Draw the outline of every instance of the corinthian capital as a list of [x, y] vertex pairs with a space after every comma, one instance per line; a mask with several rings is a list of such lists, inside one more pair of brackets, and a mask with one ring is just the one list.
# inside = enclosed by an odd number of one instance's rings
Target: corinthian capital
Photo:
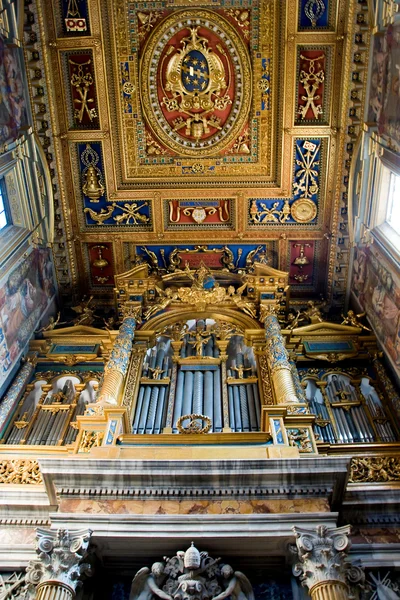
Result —
[[82, 562], [87, 555], [92, 530], [69, 531], [61, 529], [53, 531], [42, 528], [37, 528], [36, 552], [39, 557], [30, 561], [26, 570], [25, 580], [31, 589], [47, 581], [52, 581], [68, 587], [75, 593], [81, 574], [90, 572], [90, 564]]
[[348, 570], [351, 565], [346, 561], [347, 557], [347, 552], [351, 545], [348, 536], [350, 532], [350, 526], [345, 526], [337, 528], [328, 528], [324, 526], [318, 526], [315, 531], [294, 527], [293, 528], [296, 538], [296, 547], [295, 551], [300, 561], [293, 566], [293, 571], [294, 575], [299, 577], [302, 585], [307, 587], [311, 591], [314, 586], [323, 582], [334, 581], [346, 584], [346, 575]]

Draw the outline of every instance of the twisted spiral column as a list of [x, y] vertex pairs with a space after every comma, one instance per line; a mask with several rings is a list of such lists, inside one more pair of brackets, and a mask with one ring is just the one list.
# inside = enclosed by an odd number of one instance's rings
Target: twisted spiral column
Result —
[[286, 349], [280, 326], [277, 318], [274, 313], [269, 313], [265, 319], [266, 351], [267, 360], [272, 378], [272, 383], [275, 393], [277, 404], [286, 404], [299, 402], [296, 392], [292, 369]]
[[106, 404], [117, 405], [119, 397], [128, 368], [129, 360], [133, 345], [135, 326], [136, 328], [136, 319], [133, 317], [126, 317], [123, 321], [113, 347], [110, 358], [105, 367], [105, 372], [103, 382], [97, 398], [97, 403]]

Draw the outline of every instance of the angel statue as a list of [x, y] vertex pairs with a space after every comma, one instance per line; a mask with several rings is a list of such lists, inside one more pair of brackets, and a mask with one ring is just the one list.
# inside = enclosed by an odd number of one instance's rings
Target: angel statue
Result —
[[165, 571], [164, 570], [165, 566], [163, 562], [155, 562], [151, 568], [151, 573], [148, 567], [144, 567], [137, 572], [132, 582], [130, 593], [129, 600], [150, 600], [154, 597], [164, 600], [173, 600], [172, 596], [160, 589], [166, 577]]
[[240, 571], [234, 571], [230, 565], [226, 564], [221, 567], [221, 574], [223, 578], [223, 584], [226, 589], [211, 600], [224, 600], [230, 596], [233, 600], [254, 600], [254, 593], [251, 585], [247, 577]]
[[359, 319], [365, 316], [367, 314], [364, 312], [357, 314], [352, 310], [348, 310], [347, 316], [346, 317], [342, 314], [342, 318], [344, 319], [341, 324], [343, 325], [347, 325], [360, 328], [365, 330], [367, 331], [371, 331], [371, 329], [359, 322]]

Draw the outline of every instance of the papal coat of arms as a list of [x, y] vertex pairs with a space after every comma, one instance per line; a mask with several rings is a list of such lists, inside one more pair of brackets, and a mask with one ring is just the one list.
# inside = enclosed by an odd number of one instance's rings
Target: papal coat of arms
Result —
[[189, 156], [208, 156], [217, 154], [229, 146], [242, 131], [248, 117], [251, 98], [251, 69], [247, 46], [231, 24], [219, 15], [210, 11], [200, 10], [196, 11], [184, 11], [171, 15], [156, 28], [145, 46], [141, 63], [141, 96], [145, 119], [157, 139], [174, 154], [181, 154]]

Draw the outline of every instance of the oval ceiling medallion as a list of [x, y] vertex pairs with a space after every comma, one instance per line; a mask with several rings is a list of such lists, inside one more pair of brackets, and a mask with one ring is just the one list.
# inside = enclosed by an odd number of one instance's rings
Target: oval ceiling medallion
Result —
[[194, 157], [215, 155], [232, 143], [242, 131], [248, 117], [252, 93], [252, 74], [248, 50], [244, 41], [231, 24], [215, 13], [205, 10], [176, 12], [158, 26], [148, 40], [144, 49], [140, 72], [140, 82], [141, 102], [146, 122], [160, 142], [175, 153]]

